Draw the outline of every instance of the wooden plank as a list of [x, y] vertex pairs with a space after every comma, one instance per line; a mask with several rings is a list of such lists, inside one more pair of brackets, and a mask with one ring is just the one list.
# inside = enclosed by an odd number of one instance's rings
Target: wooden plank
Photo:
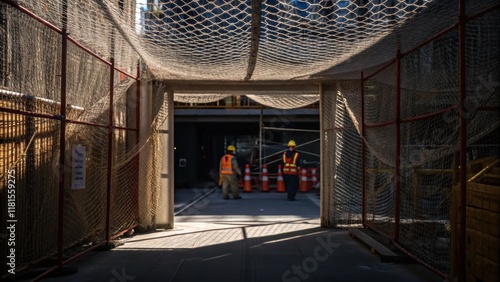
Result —
[[372, 253], [377, 253], [380, 257], [382, 262], [406, 263], [412, 261], [406, 256], [402, 256], [397, 254], [374, 239], [359, 229], [357, 228], [348, 228], [349, 235], [358, 239], [363, 243], [369, 247]]

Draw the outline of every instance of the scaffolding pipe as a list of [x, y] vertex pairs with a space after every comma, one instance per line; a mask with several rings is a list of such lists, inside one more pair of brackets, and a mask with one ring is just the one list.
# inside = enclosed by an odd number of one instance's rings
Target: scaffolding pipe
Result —
[[466, 240], [465, 236], [466, 228], [466, 183], [467, 185], [466, 172], [467, 127], [466, 110], [465, 102], [466, 96], [466, 23], [465, 0], [459, 0], [459, 13], [458, 17], [459, 33], [459, 101], [460, 109], [459, 113], [460, 117], [460, 155], [459, 159], [460, 169], [460, 189], [459, 212], [459, 224], [458, 261], [458, 282], [466, 282]]
[[[135, 127], [136, 131], [136, 145], [139, 145], [140, 141], [140, 113], [141, 115], [140, 108], [141, 104], [140, 101], [141, 97], [141, 93], [140, 86], [141, 88], [140, 74], [141, 76], [140, 67], [140, 61], [137, 65], [136, 70], [136, 105], [135, 103], [136, 109], [135, 113], [136, 117], [135, 119], [136, 123]], [[140, 160], [140, 150], [138, 150], [136, 158], [136, 163], [135, 161], [137, 171], [136, 173], [137, 179], [136, 188], [134, 192], [135, 198], [134, 200], [136, 205], [136, 217], [139, 221], [140, 214], [139, 203], [139, 196], [140, 178], [139, 174]]]
[[140, 65], [138, 62], [136, 69], [136, 112], [135, 110], [136, 118], [136, 132], [137, 130], [136, 138], [136, 142], [139, 143], [140, 139], [139, 133], [140, 131], [140, 109], [141, 103], [140, 105], [141, 93], [140, 89], [141, 85], [140, 76], [141, 74], [140, 69]]
[[111, 189], [112, 183], [111, 179], [112, 173], [113, 134], [113, 117], [114, 113], [113, 109], [114, 89], [114, 60], [113, 56], [110, 60], [112, 64], [110, 68], [109, 103], [109, 110], [108, 121], [109, 125], [108, 134], [107, 171], [107, 185], [106, 208], [106, 242], [109, 246], [111, 239], [110, 223], [111, 201]]
[[261, 104], [260, 109], [259, 128], [259, 178], [262, 179], [262, 168], [263, 158], [262, 149], [263, 131], [263, 108]]
[[325, 227], [330, 226], [331, 221], [329, 216], [330, 214], [329, 210], [332, 208], [329, 201], [330, 197], [330, 192], [331, 190], [327, 184], [326, 169], [326, 163], [333, 161], [327, 157], [323, 157], [326, 155], [326, 149], [325, 112], [325, 100], [324, 85], [320, 82], [319, 87], [320, 102], [319, 100], [320, 128], [320, 180], [319, 178], [320, 186], [320, 221], [321, 226]]
[[366, 175], [366, 160], [365, 153], [366, 155], [365, 136], [365, 114], [364, 116], [365, 111], [364, 90], [364, 73], [365, 72], [361, 71], [361, 83], [360, 87], [361, 97], [361, 151], [361, 182], [362, 188], [361, 186], [362, 192], [362, 222], [363, 228], [366, 228], [366, 185], [365, 181]]
[[[26, 94], [0, 89], [0, 97], [13, 98], [23, 99], [30, 103], [38, 102], [47, 105], [54, 105], [60, 108], [61, 103], [49, 99], [36, 97], [32, 95]], [[0, 107], [0, 112], [4, 112], [9, 113], [23, 115], [29, 117], [33, 117], [50, 119], [55, 120], [62, 120], [62, 115], [53, 115], [41, 113], [36, 113], [31, 110], [22, 110]], [[99, 127], [104, 128], [108, 128], [108, 125], [100, 124], [93, 122], [74, 120], [64, 117], [66, 124], [70, 123], [75, 124], [91, 126]], [[73, 110], [82, 111], [86, 110], [83, 107], [66, 104], [66, 110]], [[113, 126], [114, 129], [132, 131], [136, 131], [138, 127], [132, 128], [116, 126]]]
[[23, 110], [13, 109], [2, 107], [0, 107], [0, 112], [2, 112], [16, 114], [22, 115], [30, 117], [44, 118], [54, 120], [62, 120], [62, 117], [59, 115], [51, 115], [47, 114], [37, 113], [32, 112]]
[[392, 125], [396, 123], [396, 120], [392, 120], [385, 122], [381, 123], [367, 124], [364, 126], [367, 128], [386, 127], [384, 126]]
[[400, 160], [401, 156], [401, 54], [399, 49], [397, 50], [396, 61], [396, 129], [395, 164], [395, 217], [394, 240], [395, 242], [399, 242], [400, 222], [400, 168], [401, 164]]
[[[50, 99], [37, 97], [29, 94], [19, 93], [20, 92], [11, 91], [3, 89], [0, 89], [0, 98], [15, 99], [23, 99], [23, 100], [35, 102], [50, 106], [55, 105], [56, 107], [60, 107], [60, 102], [55, 101]], [[76, 106], [68, 104], [65, 108], [72, 110], [77, 110], [82, 111], [85, 109], [82, 107]]]
[[266, 129], [280, 131], [292, 131], [307, 132], [311, 132], [318, 133], [321, 131], [319, 130], [304, 129], [286, 128], [268, 127], [263, 127], [264, 131]]
[[59, 153], [59, 192], [58, 215], [58, 233], [57, 256], [57, 261], [58, 269], [61, 269], [63, 264], [63, 250], [64, 234], [63, 230], [64, 226], [64, 196], [65, 182], [64, 178], [65, 162], [65, 150], [66, 128], [66, 107], [67, 97], [66, 93], [67, 73], [67, 36], [68, 36], [66, 27], [67, 23], [67, 0], [62, 1], [62, 22], [63, 26], [62, 31], [61, 78], [61, 87], [60, 128]]

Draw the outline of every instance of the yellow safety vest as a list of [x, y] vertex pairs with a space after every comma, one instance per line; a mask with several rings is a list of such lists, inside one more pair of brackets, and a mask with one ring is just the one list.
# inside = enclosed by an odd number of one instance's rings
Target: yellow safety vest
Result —
[[284, 163], [283, 174], [293, 175], [297, 175], [298, 174], [297, 165], [298, 154], [296, 151], [292, 156], [292, 157], [287, 158], [286, 155], [286, 150], [283, 154], [283, 161]]
[[221, 174], [233, 174], [232, 163], [232, 161], [233, 155], [229, 154], [227, 154], [223, 156], [221, 160], [220, 169]]

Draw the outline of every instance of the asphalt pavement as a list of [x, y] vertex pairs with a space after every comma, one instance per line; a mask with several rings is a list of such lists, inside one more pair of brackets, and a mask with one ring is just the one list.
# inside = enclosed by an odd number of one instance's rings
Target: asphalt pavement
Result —
[[173, 229], [140, 234], [123, 239], [124, 244], [108, 251], [95, 251], [72, 262], [67, 266], [77, 268], [77, 273], [67, 276], [46, 278], [42, 281], [265, 281], [440, 281], [444, 280], [419, 264], [382, 263], [380, 258], [357, 240], [349, 236], [346, 229], [322, 228], [319, 223], [319, 196], [314, 193], [298, 193], [296, 202], [286, 201], [286, 194], [273, 192], [263, 193], [256, 190], [251, 193], [241, 193], [242, 200], [223, 200], [220, 188], [203, 187], [175, 190], [175, 224]]

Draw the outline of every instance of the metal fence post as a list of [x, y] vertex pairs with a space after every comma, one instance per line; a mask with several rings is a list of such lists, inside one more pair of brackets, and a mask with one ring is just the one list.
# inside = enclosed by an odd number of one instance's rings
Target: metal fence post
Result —
[[360, 91], [361, 97], [361, 151], [361, 174], [362, 196], [362, 222], [363, 228], [366, 228], [366, 170], [366, 157], [365, 134], [365, 117], [364, 112], [365, 114], [364, 87], [364, 73], [365, 72], [361, 71], [361, 87]]
[[466, 220], [466, 169], [467, 129], [467, 123], [465, 102], [466, 96], [466, 40], [466, 25], [465, 0], [459, 0], [459, 14], [458, 18], [459, 32], [459, 102], [460, 128], [460, 155], [459, 159], [460, 169], [460, 190], [459, 213], [459, 221], [460, 225], [459, 229], [458, 268], [458, 281], [466, 281], [466, 240], [465, 236], [466, 228], [465, 224]]
[[62, 1], [62, 22], [63, 26], [62, 31], [62, 46], [61, 69], [61, 96], [60, 119], [60, 131], [59, 148], [60, 152], [59, 157], [59, 184], [58, 229], [57, 261], [58, 268], [62, 268], [63, 262], [64, 224], [64, 206], [65, 182], [64, 178], [65, 164], [65, 153], [66, 145], [65, 147], [66, 131], [66, 101], [67, 103], [66, 95], [67, 73], [67, 36], [68, 38], [67, 29], [67, 0]]
[[401, 54], [399, 49], [397, 50], [396, 61], [396, 123], [395, 121], [396, 126], [395, 167], [395, 217], [394, 238], [395, 242], [399, 242], [400, 222], [400, 170], [401, 164], [400, 160], [401, 156], [401, 75], [400, 77], [401, 69]]
[[114, 58], [109, 59], [111, 63], [110, 70], [109, 100], [108, 133], [108, 141], [107, 164], [107, 189], [106, 212], [106, 241], [109, 246], [111, 237], [110, 225], [111, 199], [112, 174], [113, 144], [113, 135], [114, 127], [113, 117], [114, 113], [113, 106], [113, 102], [114, 94], [113, 96], [114, 88]]

